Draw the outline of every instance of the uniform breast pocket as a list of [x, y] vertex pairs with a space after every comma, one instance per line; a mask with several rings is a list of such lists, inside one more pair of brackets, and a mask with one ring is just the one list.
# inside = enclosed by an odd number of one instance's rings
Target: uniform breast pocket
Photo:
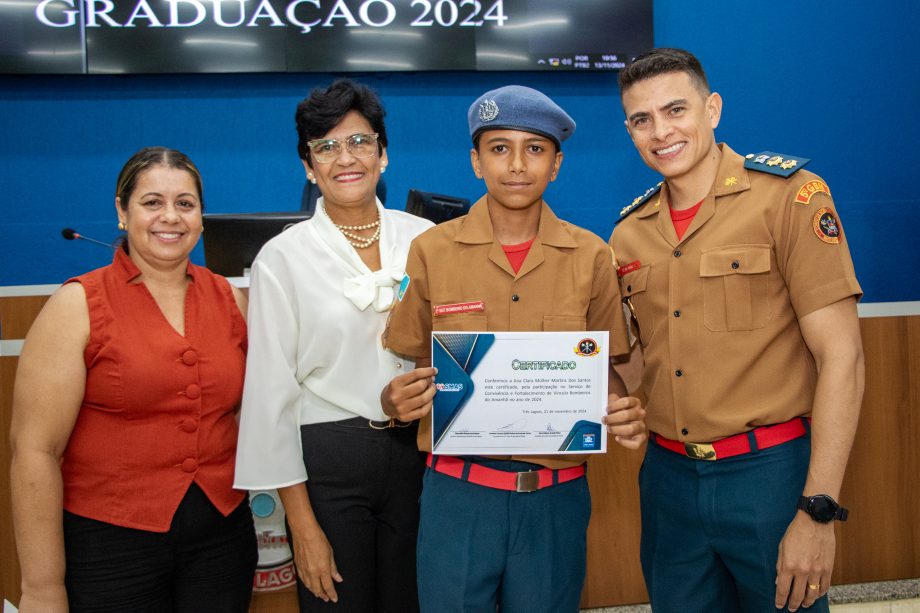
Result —
[[637, 270], [627, 273], [622, 279], [621, 284], [623, 297], [636, 300], [640, 300], [646, 290], [647, 283], [650, 266], [643, 266]]
[[487, 331], [487, 316], [483, 313], [460, 313], [433, 317], [432, 322], [432, 329], [435, 331], [451, 331], [472, 332]]
[[771, 247], [767, 245], [735, 245], [706, 250], [701, 254], [700, 275], [703, 288], [704, 312], [704, 324], [710, 331], [739, 331], [763, 328], [773, 317], [772, 306], [768, 298], [771, 264]]
[[582, 316], [550, 315], [543, 316], [543, 331], [586, 331], [586, 317]]

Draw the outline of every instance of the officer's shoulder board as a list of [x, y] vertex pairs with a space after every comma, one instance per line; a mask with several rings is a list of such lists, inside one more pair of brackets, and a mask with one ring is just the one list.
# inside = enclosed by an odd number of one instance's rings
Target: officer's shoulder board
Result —
[[633, 200], [632, 203], [623, 208], [620, 212], [620, 216], [618, 221], [623, 219], [653, 197], [660, 189], [663, 182], [659, 182], [654, 186], [648, 189], [644, 193]]
[[746, 169], [771, 174], [785, 178], [789, 177], [799, 170], [811, 161], [809, 158], [804, 158], [767, 151], [755, 154], [751, 153], [746, 155], [744, 165]]

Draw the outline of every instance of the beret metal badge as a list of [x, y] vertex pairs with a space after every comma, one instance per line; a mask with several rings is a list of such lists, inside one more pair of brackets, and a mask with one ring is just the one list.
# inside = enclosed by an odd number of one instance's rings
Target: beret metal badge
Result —
[[485, 122], [494, 120], [499, 115], [499, 108], [494, 100], [485, 100], [480, 105], [478, 115], [480, 119]]

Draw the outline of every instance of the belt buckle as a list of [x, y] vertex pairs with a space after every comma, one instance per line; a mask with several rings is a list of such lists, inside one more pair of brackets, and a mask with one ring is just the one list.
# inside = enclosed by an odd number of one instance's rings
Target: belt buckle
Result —
[[520, 472], [516, 473], [516, 492], [532, 492], [538, 490], [539, 482], [539, 478], [538, 471], [528, 471], [526, 472]]
[[688, 457], [699, 460], [712, 461], [716, 460], [717, 458], [716, 452], [712, 444], [706, 443], [695, 443], [683, 442], [686, 454]]
[[413, 422], [403, 422], [399, 421], [395, 418], [391, 417], [386, 423], [372, 420], [368, 420], [368, 423], [371, 428], [377, 430], [383, 430], [393, 428], [402, 428], [409, 427]]

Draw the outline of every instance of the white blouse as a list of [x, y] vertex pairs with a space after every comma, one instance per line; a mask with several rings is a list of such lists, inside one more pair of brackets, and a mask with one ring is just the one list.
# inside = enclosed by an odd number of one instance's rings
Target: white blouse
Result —
[[380, 406], [380, 392], [393, 377], [415, 366], [382, 347], [380, 338], [404, 272], [410, 240], [433, 225], [429, 221], [404, 212], [386, 209], [377, 201], [381, 222], [380, 248], [381, 270], [372, 272], [323, 211], [320, 198], [315, 216], [282, 232], [263, 246], [251, 269], [248, 318], [249, 342], [241, 414], [234, 487], [240, 489], [273, 489], [306, 481], [299, 426], [359, 417], [376, 420], [387, 420]]

